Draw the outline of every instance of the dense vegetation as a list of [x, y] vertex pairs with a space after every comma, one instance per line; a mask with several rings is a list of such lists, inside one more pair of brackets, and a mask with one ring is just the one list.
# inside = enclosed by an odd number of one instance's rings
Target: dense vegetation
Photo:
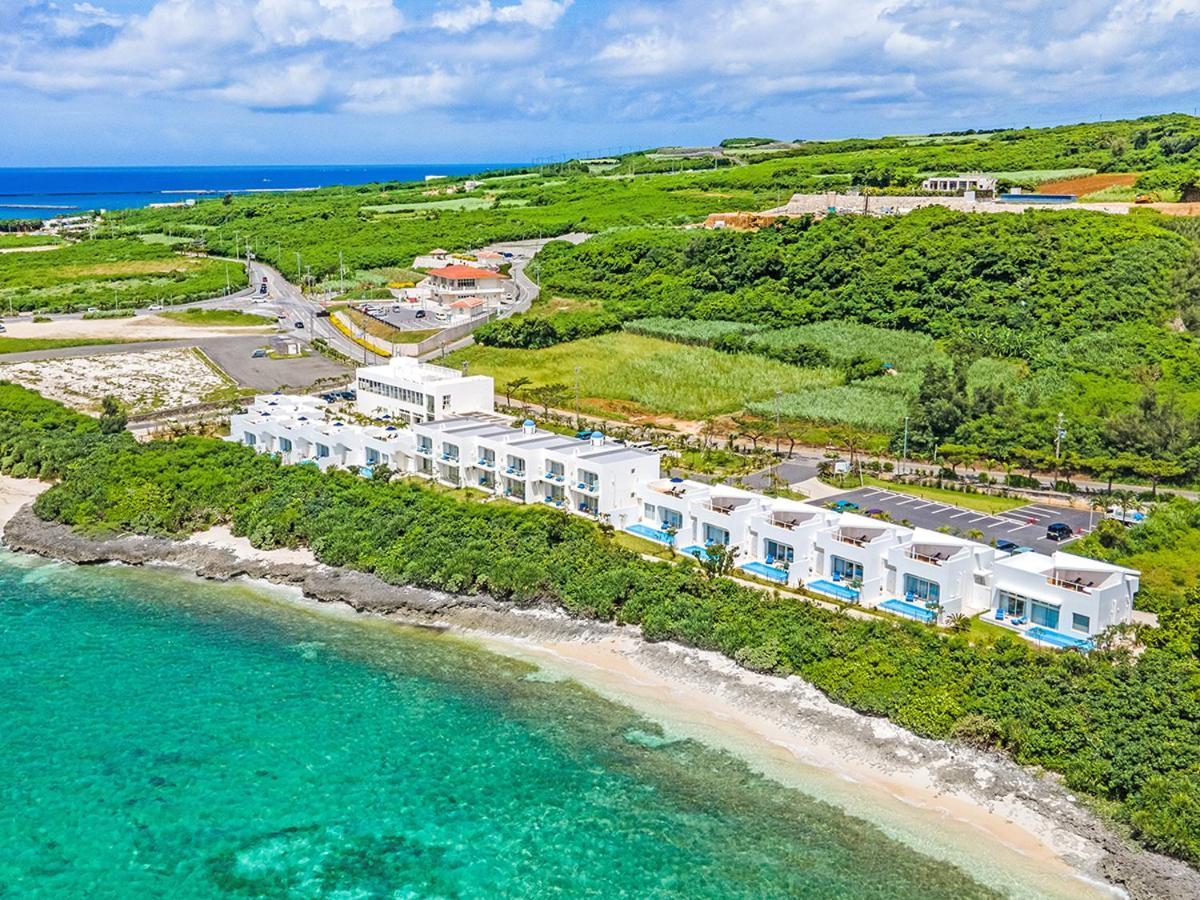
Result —
[[917, 626], [847, 617], [788, 596], [767, 595], [706, 573], [691, 563], [655, 564], [621, 548], [592, 523], [549, 509], [472, 502], [406, 482], [366, 481], [346, 471], [323, 473], [312, 467], [285, 467], [244, 447], [202, 437], [142, 444], [19, 388], [0, 385], [0, 468], [15, 474], [66, 475], [36, 502], [37, 514], [87, 530], [179, 535], [225, 520], [259, 547], [308, 545], [322, 562], [370, 571], [385, 580], [469, 593], [484, 591], [505, 602], [555, 602], [577, 615], [639, 625], [649, 640], [671, 639], [721, 652], [757, 671], [800, 674], [843, 704], [888, 717], [918, 733], [1001, 749], [1019, 760], [1061, 772], [1070, 788], [1108, 800], [1147, 845], [1200, 863], [1200, 591], [1186, 605], [1165, 613], [1162, 627], [1148, 632], [1142, 654], [1104, 648], [1087, 655], [1039, 651], [1009, 635], [978, 643]]
[[753, 413], [892, 433], [898, 449], [907, 415], [910, 451], [930, 456], [942, 445], [972, 448], [976, 458], [1043, 466], [1051, 456], [1060, 412], [1067, 432], [1060, 464], [1064, 471], [1115, 472], [1155, 480], [1200, 477], [1200, 356], [1194, 333], [1200, 326], [1200, 235], [1194, 222], [1162, 219], [1155, 214], [1118, 216], [1060, 211], [990, 216], [960, 214], [938, 208], [895, 218], [839, 217], [817, 222], [800, 220], [752, 234], [659, 228], [614, 230], [575, 247], [553, 242], [541, 255], [544, 288], [625, 320], [627, 330], [732, 352], [763, 355], [810, 369], [840, 367], [844, 383], [748, 406]]
[[155, 301], [186, 302], [220, 295], [230, 283], [235, 291], [245, 286], [245, 273], [240, 265], [224, 261], [176, 255], [167, 246], [134, 240], [104, 239], [64, 245], [51, 251], [0, 254], [0, 308], [22, 310], [72, 311], [94, 307], [109, 309], [120, 306], [145, 305]]

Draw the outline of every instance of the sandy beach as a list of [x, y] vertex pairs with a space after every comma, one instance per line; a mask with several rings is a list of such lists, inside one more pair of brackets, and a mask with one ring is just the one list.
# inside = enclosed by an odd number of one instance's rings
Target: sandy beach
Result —
[[15, 513], [50, 486], [36, 479], [18, 479], [0, 474], [0, 531], [5, 526]]
[[[535, 664], [549, 678], [570, 678], [658, 723], [670, 738], [692, 738], [737, 756], [763, 775], [843, 809], [930, 856], [951, 863], [1016, 897], [1191, 897], [1200, 889], [1200, 874], [1181, 863], [1141, 850], [1113, 832], [1055, 781], [997, 755], [916, 736], [884, 719], [865, 716], [834, 703], [802, 679], [764, 676], [742, 669], [721, 655], [672, 644], [643, 642], [637, 629], [576, 620], [555, 609], [519, 610], [485, 597], [462, 597], [384, 584], [372, 576], [330, 568], [318, 563], [307, 549], [260, 551], [222, 525], [181, 542], [130, 536], [104, 541], [76, 536], [61, 527], [39, 522], [22, 510], [4, 535], [12, 547], [77, 562], [113, 561], [169, 565], [204, 577], [261, 579], [276, 602], [296, 602], [343, 616], [347, 610], [403, 625], [433, 626]], [[0, 480], [0, 526], [40, 488], [37, 482]]]

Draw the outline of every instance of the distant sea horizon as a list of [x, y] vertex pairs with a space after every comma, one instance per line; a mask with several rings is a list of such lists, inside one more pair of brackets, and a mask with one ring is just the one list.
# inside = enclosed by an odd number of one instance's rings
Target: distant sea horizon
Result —
[[350, 186], [377, 182], [422, 181], [427, 175], [461, 176], [489, 170], [519, 168], [527, 163], [446, 163], [339, 165], [76, 167], [0, 167], [0, 219], [37, 219], [74, 215], [89, 211], [123, 209], [231, 194], [290, 191], [343, 185]]

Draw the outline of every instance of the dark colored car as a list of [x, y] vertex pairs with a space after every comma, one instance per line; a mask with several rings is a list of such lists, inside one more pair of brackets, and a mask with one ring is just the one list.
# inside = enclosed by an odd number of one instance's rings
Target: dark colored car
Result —
[[419, 319], [426, 317], [426, 312], [424, 309], [420, 309], [415, 312], [414, 318]]
[[995, 545], [997, 549], [1003, 552], [1012, 553], [1016, 551], [1019, 547], [1018, 543], [1008, 540], [998, 540]]
[[293, 326], [297, 329], [303, 329], [304, 325], [302, 321], [296, 321]]
[[866, 510], [865, 514], [868, 516], [879, 516], [884, 514], [885, 510], [878, 508], [873, 508]]
[[1060, 541], [1072, 537], [1073, 533], [1072, 529], [1068, 524], [1059, 522], [1051, 524], [1047, 527], [1046, 538], [1055, 541]]

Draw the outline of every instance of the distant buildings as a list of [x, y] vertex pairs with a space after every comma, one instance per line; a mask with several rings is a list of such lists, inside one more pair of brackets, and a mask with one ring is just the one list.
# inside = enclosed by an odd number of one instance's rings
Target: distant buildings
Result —
[[455, 301], [470, 298], [478, 298], [483, 300], [490, 306], [499, 305], [501, 299], [507, 295], [508, 276], [493, 270], [476, 266], [454, 264], [430, 270], [428, 274], [430, 295], [435, 302], [448, 306]]
[[956, 176], [938, 176], [925, 179], [922, 183], [922, 190], [930, 192], [962, 194], [968, 192], [990, 196], [995, 194], [997, 186], [997, 178], [980, 174], [961, 174]]
[[356, 410], [370, 425], [335, 419], [326, 403], [314, 397], [264, 395], [245, 412], [232, 417], [230, 440], [279, 456], [284, 463], [347, 467], [369, 475], [376, 466], [450, 486], [471, 488], [518, 503], [545, 505], [609, 522], [614, 527], [702, 558], [713, 545], [732, 549], [740, 572], [780, 585], [799, 586], [840, 601], [880, 609], [921, 622], [945, 624], [952, 615], [979, 616], [1041, 643], [1058, 647], [1090, 647], [1090, 639], [1112, 625], [1131, 621], [1139, 572], [1067, 553], [1008, 553], [969, 539], [727, 486], [661, 476], [659, 454], [610, 441], [598, 431], [566, 436], [537, 428], [530, 419], [515, 428], [510, 418], [493, 413], [493, 379], [401, 358], [386, 365], [358, 369]]

